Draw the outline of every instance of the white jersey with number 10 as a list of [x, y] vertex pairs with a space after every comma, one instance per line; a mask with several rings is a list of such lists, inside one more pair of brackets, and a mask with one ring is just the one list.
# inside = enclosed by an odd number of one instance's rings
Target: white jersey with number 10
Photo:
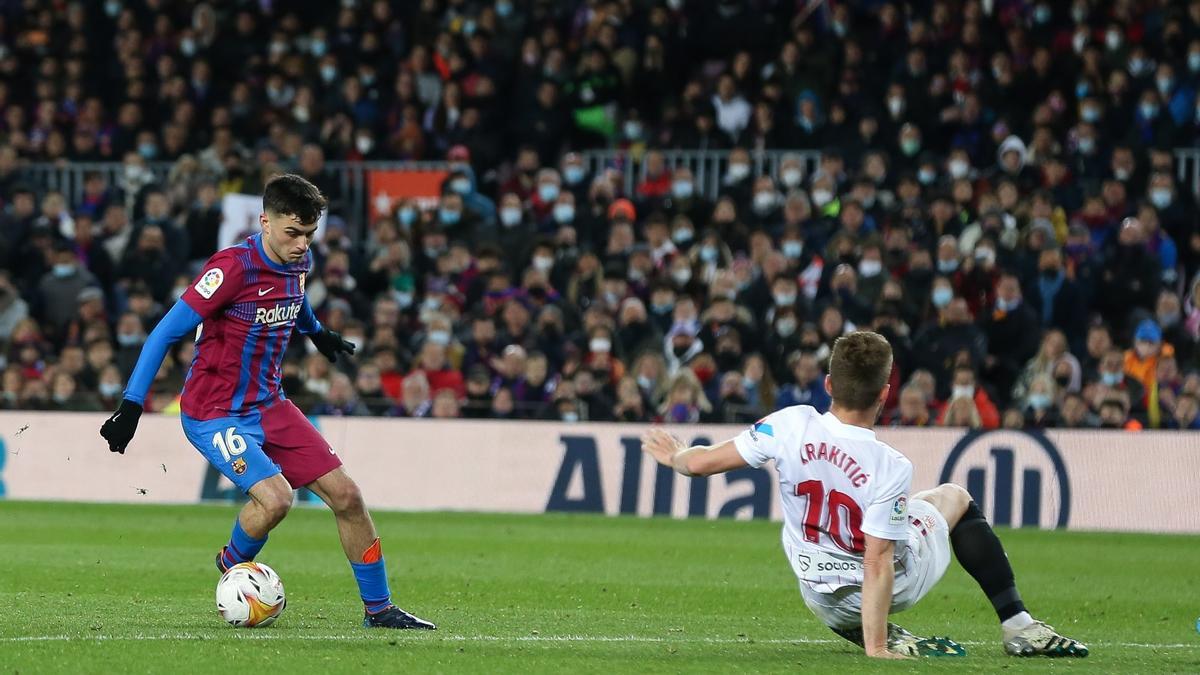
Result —
[[817, 592], [831, 593], [844, 586], [862, 586], [862, 565], [864, 534], [896, 541], [896, 561], [902, 560], [908, 536], [907, 504], [912, 478], [912, 464], [901, 453], [877, 439], [872, 430], [843, 423], [830, 413], [820, 414], [810, 406], [793, 406], [776, 412], [760, 420], [734, 439], [738, 452], [755, 469], [773, 459], [779, 476], [784, 523], [782, 540], [790, 562], [802, 584]]

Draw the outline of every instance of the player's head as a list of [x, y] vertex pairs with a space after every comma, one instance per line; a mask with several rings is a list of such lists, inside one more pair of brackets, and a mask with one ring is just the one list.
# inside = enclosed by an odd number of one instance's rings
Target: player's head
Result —
[[318, 188], [303, 177], [293, 174], [284, 174], [271, 179], [264, 188], [263, 203], [264, 212], [260, 217], [264, 235], [264, 244], [275, 256], [288, 263], [295, 263], [304, 258], [316, 232], [317, 222], [328, 203]]
[[877, 333], [866, 331], [856, 331], [838, 338], [835, 342], [829, 364], [829, 373], [824, 384], [837, 407], [852, 411], [879, 411], [887, 398], [890, 388], [888, 381], [892, 366], [892, 350], [886, 339]]

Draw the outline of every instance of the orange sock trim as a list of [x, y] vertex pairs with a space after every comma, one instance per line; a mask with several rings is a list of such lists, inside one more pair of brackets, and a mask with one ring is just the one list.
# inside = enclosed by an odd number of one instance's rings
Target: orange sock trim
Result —
[[382, 559], [381, 543], [379, 538], [376, 538], [372, 544], [363, 552], [363, 563], [375, 563]]

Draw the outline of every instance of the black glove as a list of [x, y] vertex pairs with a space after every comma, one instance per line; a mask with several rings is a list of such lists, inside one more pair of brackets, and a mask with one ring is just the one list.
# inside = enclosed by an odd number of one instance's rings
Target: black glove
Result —
[[133, 437], [143, 410], [143, 406], [128, 400], [122, 400], [118, 409], [102, 426], [100, 432], [101, 436], [108, 441], [110, 451], [124, 454], [126, 447]]
[[343, 339], [339, 333], [324, 328], [320, 331], [309, 335], [310, 339], [320, 352], [331, 362], [336, 362], [338, 353], [354, 354], [356, 348], [355, 345]]

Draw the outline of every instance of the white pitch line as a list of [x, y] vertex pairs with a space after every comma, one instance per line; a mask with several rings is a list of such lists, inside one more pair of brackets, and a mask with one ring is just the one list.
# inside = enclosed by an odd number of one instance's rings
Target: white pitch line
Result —
[[[831, 645], [844, 643], [843, 640], [815, 638], [705, 638], [633, 636], [540, 635], [518, 636], [469, 635], [449, 634], [430, 637], [431, 641], [454, 642], [474, 642], [593, 643], [703, 644]], [[190, 633], [147, 635], [57, 635], [0, 637], [0, 642], [57, 642], [134, 641], [242, 640], [355, 641], [376, 641], [385, 639], [386, 635], [349, 635], [345, 634], [323, 635], [257, 632], [194, 635]], [[1092, 647], [1148, 649], [1200, 649], [1200, 643], [1174, 643], [1092, 642]], [[991, 641], [963, 641], [964, 646], [984, 646], [997, 644]]]

